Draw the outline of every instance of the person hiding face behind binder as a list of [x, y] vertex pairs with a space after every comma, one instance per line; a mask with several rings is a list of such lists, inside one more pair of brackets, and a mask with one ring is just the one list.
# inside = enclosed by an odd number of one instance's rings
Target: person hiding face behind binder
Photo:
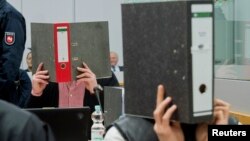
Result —
[[[74, 81], [63, 83], [59, 83], [49, 82], [49, 74], [48, 70], [43, 70], [43, 63], [40, 63], [32, 79], [32, 89], [31, 96], [28, 102], [28, 107], [36, 108], [47, 107], [76, 107], [89, 106], [93, 112], [94, 110], [94, 106], [99, 104], [98, 100], [94, 94], [94, 89], [98, 89], [102, 86], [119, 86], [118, 82], [116, 78], [113, 74], [111, 78], [97, 80], [95, 75], [85, 63], [83, 63], [83, 67], [77, 67], [77, 70], [80, 74], [76, 76], [78, 81]], [[103, 106], [103, 95], [102, 91], [100, 96], [101, 102]]]
[[[170, 106], [166, 111], [166, 107], [168, 107], [172, 100], [171, 97], [163, 98], [165, 97], [164, 95], [165, 91], [163, 86], [159, 84], [157, 92], [156, 108], [154, 112], [154, 120], [155, 118], [154, 130], [156, 133], [160, 141], [184, 141], [185, 137], [190, 129], [188, 126], [180, 123], [176, 121], [172, 121], [171, 118], [173, 114], [177, 109], [177, 105], [174, 105]], [[215, 99], [214, 104], [214, 116], [213, 120], [209, 124], [220, 125], [225, 125], [229, 124], [229, 109], [230, 105], [226, 102], [219, 99]], [[193, 128], [194, 133], [189, 133], [194, 137], [196, 141], [207, 141], [208, 139], [208, 132], [207, 127], [208, 129], [208, 123], [201, 123], [197, 125], [196, 126], [195, 124], [196, 128]]]
[[156, 107], [153, 114], [154, 116], [154, 120], [139, 117], [125, 116], [121, 117], [120, 119], [116, 121], [112, 124], [114, 126], [109, 127], [104, 140], [107, 141], [136, 141], [140, 140], [147, 141], [208, 141], [208, 124], [219, 125], [236, 124], [240, 124], [237, 120], [229, 116], [229, 109], [230, 105], [226, 102], [219, 99], [215, 99], [214, 104], [214, 115], [213, 120], [209, 123], [187, 124], [181, 123], [178, 121], [173, 121], [171, 118], [173, 114], [177, 109], [178, 107], [174, 104], [170, 106], [172, 101], [171, 97], [164, 98], [165, 91], [163, 85], [159, 85], [157, 89]]

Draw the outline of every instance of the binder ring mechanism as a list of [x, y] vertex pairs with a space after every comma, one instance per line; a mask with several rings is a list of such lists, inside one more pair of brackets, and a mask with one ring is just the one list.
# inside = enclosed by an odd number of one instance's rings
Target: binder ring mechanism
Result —
[[65, 69], [66, 68], [66, 64], [65, 63], [61, 63], [60, 65], [61, 69]]

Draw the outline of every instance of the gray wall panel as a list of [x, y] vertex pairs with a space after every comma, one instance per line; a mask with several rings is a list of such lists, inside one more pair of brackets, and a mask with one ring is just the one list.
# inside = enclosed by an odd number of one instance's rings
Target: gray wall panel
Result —
[[[74, 4], [73, 0], [52, 0], [54, 1], [48, 0], [23, 0], [22, 3], [22, 12], [26, 20], [27, 33], [26, 48], [31, 46], [31, 32], [30, 23], [33, 22], [53, 23], [54, 22], [73, 22], [74, 20], [74, 12], [73, 8], [74, 8], [73, 4]], [[29, 50], [25, 50], [25, 52], [23, 56], [23, 64], [22, 68], [26, 68], [27, 67], [26, 62], [26, 54], [27, 54]]]
[[109, 23], [109, 36], [110, 50], [113, 51], [117, 52], [119, 56], [119, 60], [118, 64], [123, 65], [122, 41], [121, 17], [121, 0], [75, 0], [75, 18], [76, 22], [97, 21], [108, 21]]
[[231, 105], [231, 110], [248, 114], [250, 114], [250, 81], [229, 80], [227, 80], [229, 79], [215, 79], [215, 88], [214, 86], [215, 92], [215, 98], [219, 98], [224, 100], [230, 103]]

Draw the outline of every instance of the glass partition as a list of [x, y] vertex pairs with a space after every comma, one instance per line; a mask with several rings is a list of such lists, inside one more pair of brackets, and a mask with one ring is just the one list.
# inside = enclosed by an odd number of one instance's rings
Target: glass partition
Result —
[[215, 15], [215, 74], [216, 78], [233, 79], [250, 80], [250, 15], [248, 14], [250, 10], [248, 6], [250, 5], [250, 0], [215, 0], [214, 9]]

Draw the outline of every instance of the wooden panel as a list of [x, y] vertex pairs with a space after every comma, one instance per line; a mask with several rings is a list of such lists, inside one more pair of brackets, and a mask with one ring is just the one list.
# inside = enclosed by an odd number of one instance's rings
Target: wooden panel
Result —
[[231, 115], [236, 117], [242, 124], [250, 124], [250, 115], [248, 114], [241, 113], [232, 111], [230, 113]]

